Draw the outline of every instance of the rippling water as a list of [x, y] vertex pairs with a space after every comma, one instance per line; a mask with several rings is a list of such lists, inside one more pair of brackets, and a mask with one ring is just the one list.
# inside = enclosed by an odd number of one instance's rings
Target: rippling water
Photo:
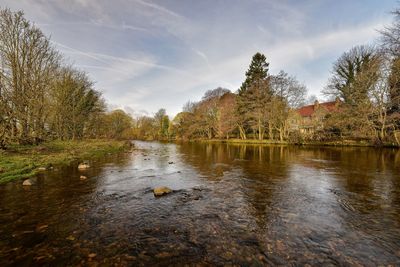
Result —
[[[258, 266], [269, 265], [400, 265], [400, 151], [388, 149], [260, 146], [192, 143], [170, 144], [151, 142], [135, 142], [137, 150], [91, 162], [92, 168], [84, 172], [78, 171], [75, 164], [41, 174], [31, 188], [23, 188], [20, 181], [0, 186], [0, 266], [30, 266], [37, 265], [60, 266], [83, 265], [118, 266], [181, 265], [185, 264]], [[152, 187], [167, 186], [175, 190], [172, 194], [159, 198], [153, 196]], [[88, 180], [80, 181], [80, 175], [88, 176]]]

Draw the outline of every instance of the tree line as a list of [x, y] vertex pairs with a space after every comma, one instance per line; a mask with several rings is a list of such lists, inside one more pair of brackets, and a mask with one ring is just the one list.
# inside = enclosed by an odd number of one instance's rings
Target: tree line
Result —
[[29, 144], [37, 144], [44, 141], [54, 139], [69, 140], [87, 138], [121, 138], [132, 130], [132, 118], [122, 111], [106, 112], [106, 106], [100, 92], [94, 88], [94, 84], [85, 72], [81, 71], [66, 63], [62, 56], [55, 48], [48, 37], [37, 27], [25, 18], [23, 12], [13, 12], [8, 9], [1, 9], [0, 14], [0, 148], [6, 148], [10, 143]]
[[246, 80], [242, 85], [238, 93], [234, 94], [229, 90], [221, 87], [207, 91], [199, 102], [188, 102], [183, 106], [183, 111], [179, 113], [170, 121], [164, 108], [159, 110], [154, 117], [144, 116], [137, 118], [134, 123], [134, 138], [153, 140], [157, 139], [161, 140], [172, 139], [217, 139], [239, 138], [243, 139], [254, 138], [261, 140], [265, 138], [282, 141], [288, 138], [290, 130], [288, 126], [287, 119], [294, 110], [305, 103], [307, 94], [305, 86], [294, 77], [282, 71], [275, 75], [268, 75], [268, 64], [264, 55], [257, 53], [253, 58], [251, 65], [246, 74]]
[[219, 87], [206, 92], [200, 101], [186, 103], [181, 112], [171, 119], [167, 114], [165, 109], [161, 109], [153, 116], [141, 116], [133, 118], [122, 110], [106, 111], [105, 101], [86, 73], [64, 62], [65, 60], [39, 28], [24, 18], [23, 12], [12, 12], [8, 9], [2, 9], [0, 16], [0, 148], [5, 148], [11, 143], [34, 144], [53, 139], [68, 140], [88, 138], [143, 139], [150, 140], [199, 139], [227, 139], [232, 138], [297, 142], [308, 141], [363, 140], [376, 144], [393, 143], [400, 145], [400, 9], [394, 11], [394, 20], [392, 24], [381, 31], [380, 43], [374, 46], [366, 45], [356, 46], [341, 55], [333, 64], [330, 78], [322, 92], [329, 100], [336, 100], [338, 106], [335, 112], [329, 112], [311, 119], [315, 125], [314, 130], [306, 134], [293, 126], [294, 117], [299, 124], [303, 118], [298, 119], [298, 109], [306, 104], [313, 104], [315, 97], [307, 97], [307, 88], [294, 77], [283, 70], [276, 74], [271, 74], [266, 56], [258, 52], [253, 56], [243, 82], [239, 89], [233, 93], [228, 89]]
[[295, 117], [298, 108], [313, 101], [307, 100], [307, 88], [294, 77], [282, 71], [277, 74], [270, 74], [266, 56], [260, 53], [255, 54], [245, 75], [245, 80], [235, 94], [223, 87], [207, 91], [199, 102], [189, 102], [184, 105], [183, 110], [172, 119], [167, 127], [168, 117], [162, 108], [155, 117], [141, 117], [136, 120], [134, 137], [144, 139], [196, 139], [231, 138], [286, 141], [295, 142], [308, 141], [363, 140], [377, 144], [390, 143], [400, 145], [400, 9], [393, 11], [394, 19], [393, 24], [381, 31], [381, 38], [378, 45], [359, 45], [342, 54], [333, 64], [330, 78], [322, 93], [331, 101], [336, 100], [338, 104], [336, 111], [325, 114], [320, 118], [315, 118], [315, 122], [318, 126], [312, 133], [304, 134], [290, 126], [291, 118]]

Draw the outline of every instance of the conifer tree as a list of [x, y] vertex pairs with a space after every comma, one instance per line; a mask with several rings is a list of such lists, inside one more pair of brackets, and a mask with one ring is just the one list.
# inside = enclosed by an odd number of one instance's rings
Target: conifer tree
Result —
[[246, 129], [251, 128], [257, 135], [259, 140], [262, 140], [265, 132], [265, 127], [268, 116], [268, 111], [267, 107], [272, 94], [269, 85], [269, 76], [268, 71], [269, 65], [266, 61], [266, 56], [260, 53], [256, 53], [253, 57], [250, 66], [246, 73], [246, 78], [239, 90], [238, 94], [238, 98], [236, 111], [238, 115], [239, 119], [238, 125], [240, 133], [242, 139], [246, 139]]

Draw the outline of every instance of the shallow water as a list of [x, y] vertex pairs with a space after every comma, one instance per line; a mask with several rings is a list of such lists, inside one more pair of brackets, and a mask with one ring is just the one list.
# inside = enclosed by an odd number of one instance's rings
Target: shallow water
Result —
[[[31, 188], [23, 188], [20, 181], [0, 186], [0, 266], [74, 266], [78, 265], [123, 266], [181, 265], [185, 264], [261, 266], [266, 265], [368, 265], [400, 265], [400, 150], [365, 148], [334, 148], [263, 146], [187, 143], [171, 144], [152, 142], [135, 142], [136, 150], [132, 153], [122, 153], [91, 162], [92, 168], [86, 171], [77, 171], [77, 164], [42, 173]], [[175, 191], [159, 199], [153, 196], [152, 187], [167, 186]], [[80, 181], [80, 175], [88, 176], [88, 180]]]

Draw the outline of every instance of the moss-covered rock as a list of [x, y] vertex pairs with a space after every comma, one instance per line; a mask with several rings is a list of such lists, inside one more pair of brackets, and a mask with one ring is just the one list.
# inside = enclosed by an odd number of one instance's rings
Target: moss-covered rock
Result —
[[168, 194], [172, 192], [172, 189], [168, 188], [169, 187], [161, 186], [163, 187], [158, 187], [154, 188], [153, 192], [156, 197], [162, 196]]

